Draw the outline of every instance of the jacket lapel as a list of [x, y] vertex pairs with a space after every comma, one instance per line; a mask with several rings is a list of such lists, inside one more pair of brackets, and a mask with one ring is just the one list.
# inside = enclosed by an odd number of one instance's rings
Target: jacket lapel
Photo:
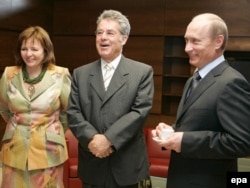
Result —
[[94, 63], [93, 68], [90, 72], [89, 75], [90, 80], [90, 84], [94, 90], [97, 94], [100, 99], [103, 100], [104, 94], [105, 96], [105, 91], [103, 81], [102, 73], [101, 68], [101, 64], [100, 60], [98, 60]]
[[183, 106], [182, 114], [183, 113], [198, 99], [196, 98], [199, 98], [202, 94], [202, 93], [206, 91], [210, 86], [211, 85], [215, 82], [214, 76], [212, 74], [208, 74], [205, 78], [201, 80], [197, 87], [195, 88], [195, 92], [191, 93], [187, 100]]
[[46, 72], [42, 80], [39, 85], [39, 87], [36, 87], [36, 91], [34, 95], [31, 98], [31, 100], [34, 100], [35, 99], [43, 93], [52, 85], [56, 82], [55, 81], [52, 77], [52, 74], [55, 74], [54, 70], [53, 72], [49, 71], [46, 71]]
[[46, 72], [43, 79], [42, 80], [39, 85], [39, 87], [36, 87], [36, 91], [32, 97], [30, 98], [28, 95], [28, 94], [25, 89], [21, 72], [21, 69], [16, 69], [14, 73], [13, 72], [13, 77], [11, 80], [12, 83], [17, 89], [27, 100], [31, 100], [31, 101], [35, 99], [39, 96], [45, 91], [52, 85], [56, 82], [55, 81], [52, 77], [52, 74], [55, 74], [55, 70], [54, 69], [47, 71]]
[[29, 98], [26, 91], [25, 92], [25, 87], [24, 87], [22, 75], [21, 73], [22, 69], [15, 69], [13, 73], [13, 77], [11, 78], [10, 78], [12, 83], [22, 95], [23, 96], [28, 100], [29, 100]]
[[125, 76], [129, 74], [125, 67], [127, 66], [123, 65], [126, 63], [122, 61], [121, 61], [116, 69], [114, 74], [111, 80], [107, 91], [106, 92], [104, 99], [104, 101], [102, 102], [104, 102], [109, 99], [112, 95], [115, 95], [113, 94], [117, 92], [116, 91], [124, 85], [126, 81], [126, 77]]
[[[176, 120], [178, 121], [192, 105], [210, 86], [216, 82], [216, 77], [221, 75], [225, 69], [229, 66], [227, 62], [223, 62], [207, 74], [200, 82], [193, 93], [191, 94], [185, 103], [184, 104], [185, 96], [182, 97], [179, 108], [177, 114]], [[184, 93], [185, 94], [186, 94], [188, 87], [186, 87]], [[186, 85], [189, 86], [191, 81], [191, 79], [189, 79], [189, 84]]]
[[192, 77], [188, 79], [187, 82], [184, 87], [183, 92], [179, 105], [177, 112], [177, 117], [176, 115], [177, 119], [179, 115], [183, 110], [183, 107], [187, 99], [186, 98], [188, 90], [188, 89], [190, 86], [192, 79]]
[[113, 76], [110, 82], [108, 89], [105, 94], [103, 103], [104, 103], [111, 97], [115, 94], [118, 89], [119, 89], [125, 84], [126, 80], [126, 75], [130, 74], [129, 73], [126, 67], [125, 57], [123, 55], [121, 59], [121, 60], [118, 66], [115, 71]]
[[117, 67], [111, 80], [107, 91], [105, 92], [103, 81], [102, 73], [101, 68], [101, 64], [100, 60], [98, 60], [94, 63], [93, 68], [90, 72], [89, 77], [90, 75], [90, 84], [101, 100], [103, 100], [103, 104], [120, 88], [125, 84], [126, 80], [124, 76], [128, 74], [128, 72], [126, 66], [125, 58], [123, 55], [119, 63], [118, 67]]

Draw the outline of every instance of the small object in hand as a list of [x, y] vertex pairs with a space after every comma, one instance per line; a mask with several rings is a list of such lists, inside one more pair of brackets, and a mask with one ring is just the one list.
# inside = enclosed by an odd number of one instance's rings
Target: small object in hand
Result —
[[166, 129], [162, 129], [161, 132], [161, 138], [162, 140], [166, 140], [170, 135], [174, 133], [174, 130], [171, 128], [164, 128]]

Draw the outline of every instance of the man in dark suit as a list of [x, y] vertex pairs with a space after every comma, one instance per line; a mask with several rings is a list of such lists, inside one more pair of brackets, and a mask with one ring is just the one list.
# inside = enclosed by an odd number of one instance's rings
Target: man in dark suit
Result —
[[[246, 79], [237, 71], [229, 66], [223, 55], [228, 37], [228, 31], [225, 22], [218, 16], [210, 13], [206, 13], [195, 16], [187, 27], [185, 35], [186, 45], [185, 50], [189, 57], [190, 64], [196, 67], [195, 73], [198, 70], [199, 76], [198, 80], [189, 79], [185, 85], [182, 98], [180, 102], [175, 123], [173, 126], [175, 132], [164, 141], [159, 141], [160, 146], [172, 150], [167, 183], [167, 188], [226, 188], [226, 178], [227, 172], [233, 171], [237, 171], [237, 157], [250, 156], [250, 125], [249, 121], [250, 113], [250, 86]], [[153, 132], [153, 136], [160, 136], [162, 128], [170, 127], [164, 123], [159, 123]], [[198, 82], [196, 88], [191, 89], [192, 82]]]
[[[145, 141], [143, 131], [143, 126], [146, 119], [152, 106], [153, 95], [154, 91], [153, 78], [153, 70], [151, 66], [127, 58], [122, 55], [122, 50], [128, 38], [130, 31], [130, 25], [128, 19], [118, 11], [110, 10], [105, 10], [99, 17], [97, 21], [96, 40], [96, 48], [101, 58], [91, 63], [75, 69], [73, 73], [72, 88], [69, 99], [68, 114], [69, 126], [73, 133], [79, 141], [79, 159], [78, 174], [82, 181], [84, 188], [138, 188], [138, 184], [147, 184], [149, 180], [149, 165]], [[107, 65], [109, 65], [109, 69], [105, 70]]]

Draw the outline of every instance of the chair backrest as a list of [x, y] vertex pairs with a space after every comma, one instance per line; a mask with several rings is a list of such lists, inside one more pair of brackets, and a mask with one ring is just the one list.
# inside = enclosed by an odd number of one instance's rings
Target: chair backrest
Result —
[[65, 133], [65, 137], [68, 145], [68, 149], [69, 157], [71, 158], [76, 157], [77, 159], [78, 155], [78, 141], [70, 129], [67, 129]]

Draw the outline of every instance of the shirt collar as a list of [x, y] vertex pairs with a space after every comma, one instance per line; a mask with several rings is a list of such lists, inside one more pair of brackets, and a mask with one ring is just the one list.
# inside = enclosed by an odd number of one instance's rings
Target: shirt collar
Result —
[[102, 70], [106, 64], [108, 64], [115, 70], [117, 67], [121, 59], [121, 54], [115, 58], [112, 62], [108, 63], [103, 59], [101, 57], [101, 62]]
[[[201, 78], [203, 78], [213, 69], [217, 66], [224, 61], [225, 61], [224, 55], [223, 55], [219, 57], [213, 61], [204, 66], [202, 69], [198, 70], [199, 72], [199, 76], [200, 74]], [[196, 68], [195, 72], [197, 70]]]

